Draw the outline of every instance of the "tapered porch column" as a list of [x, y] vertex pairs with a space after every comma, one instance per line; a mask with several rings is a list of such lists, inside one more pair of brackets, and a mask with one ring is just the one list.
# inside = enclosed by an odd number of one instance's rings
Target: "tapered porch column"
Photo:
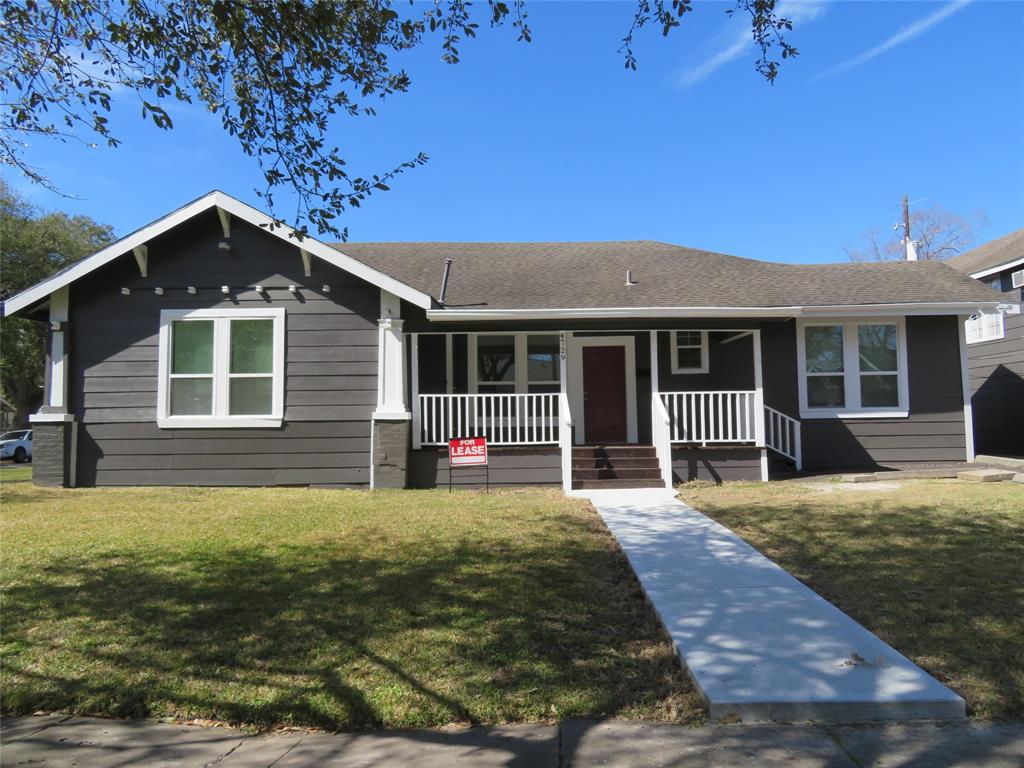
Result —
[[49, 304], [49, 326], [47, 359], [45, 401], [39, 412], [28, 417], [33, 429], [33, 482], [38, 485], [64, 487], [74, 487], [76, 483], [76, 465], [77, 423], [68, 408], [70, 361], [68, 352], [69, 288], [64, 287], [51, 294]]
[[761, 330], [755, 330], [752, 335], [755, 391], [754, 401], [755, 443], [760, 451], [760, 460], [761, 480], [767, 482], [769, 478], [769, 472], [768, 455], [766, 445], [762, 361]]
[[381, 289], [381, 311], [378, 323], [378, 372], [377, 405], [373, 414], [371, 488], [406, 487], [411, 413], [406, 401], [404, 322], [400, 317], [401, 311], [400, 298]]

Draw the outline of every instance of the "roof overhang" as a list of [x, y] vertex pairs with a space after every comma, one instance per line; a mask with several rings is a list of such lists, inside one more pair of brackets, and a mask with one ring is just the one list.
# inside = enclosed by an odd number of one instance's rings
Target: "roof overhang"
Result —
[[213, 191], [136, 231], [63, 271], [11, 297], [4, 302], [4, 316], [10, 316], [45, 301], [51, 294], [96, 270], [121, 256], [131, 254], [149, 241], [205, 211], [215, 208], [221, 213], [236, 217], [258, 227], [300, 249], [401, 298], [427, 310], [435, 303], [431, 297], [346, 255], [341, 251], [311, 237], [300, 238], [291, 227], [275, 223], [272, 217], [220, 191]]
[[980, 302], [950, 302], [928, 303], [771, 307], [658, 307], [511, 309], [431, 309], [426, 312], [428, 320], [436, 322], [454, 322], [615, 319], [682, 318], [776, 318], [897, 315], [969, 315], [982, 311], [995, 312], [1002, 302], [993, 300]]
[[970, 273], [971, 278], [979, 279], [996, 274], [1005, 270], [1020, 266], [1024, 266], [1024, 257], [1009, 261], [1005, 263], [976, 272]]

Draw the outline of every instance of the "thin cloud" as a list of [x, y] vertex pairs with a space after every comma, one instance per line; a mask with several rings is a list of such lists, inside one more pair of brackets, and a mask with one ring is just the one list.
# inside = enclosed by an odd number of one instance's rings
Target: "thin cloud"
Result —
[[[753, 47], [754, 43], [750, 26], [745, 23], [743, 27], [730, 43], [699, 64], [685, 71], [677, 78], [676, 85], [680, 88], [688, 88], [706, 79], [723, 66], [743, 56]], [[812, 21], [820, 16], [826, 10], [823, 0], [792, 0], [778, 4], [776, 14], [793, 22], [794, 26]]]
[[878, 45], [817, 75], [814, 80], [819, 80], [851, 69], [861, 65], [897, 47], [914, 39], [967, 6], [973, 0], [955, 0], [945, 5], [933, 13], [903, 28]]

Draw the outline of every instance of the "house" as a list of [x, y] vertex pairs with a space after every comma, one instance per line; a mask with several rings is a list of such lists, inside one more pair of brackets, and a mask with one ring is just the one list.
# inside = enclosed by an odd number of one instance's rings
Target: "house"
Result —
[[[228, 195], [213, 191], [6, 301], [5, 314], [37, 318], [49, 324], [45, 405], [34, 417], [37, 483], [58, 485], [280, 485], [428, 487], [449, 481], [445, 444], [450, 437], [485, 435], [490, 442], [490, 482], [571, 487], [657, 485], [696, 478], [765, 480], [785, 469], [832, 470], [973, 459], [964, 321], [979, 311], [991, 312], [1006, 298], [940, 262], [801, 265], [762, 262], [655, 242], [545, 243], [374, 243], [333, 245], [303, 238]], [[455, 483], [482, 479], [458, 469]]]
[[1020, 229], [949, 260], [949, 264], [958, 270], [1001, 292], [1005, 299], [1000, 312], [978, 314], [967, 321], [967, 344], [976, 445], [979, 453], [1024, 457], [1024, 315], [1020, 314], [1019, 303], [1024, 297], [1024, 229]]

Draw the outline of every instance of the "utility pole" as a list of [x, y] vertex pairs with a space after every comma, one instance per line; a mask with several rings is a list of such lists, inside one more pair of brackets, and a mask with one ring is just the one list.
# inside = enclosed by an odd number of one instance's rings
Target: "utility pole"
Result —
[[918, 257], [916, 249], [916, 245], [911, 238], [910, 220], [909, 199], [909, 195], [904, 195], [902, 199], [903, 220], [904, 234], [903, 242], [905, 251], [905, 256], [907, 261], [917, 261]]

